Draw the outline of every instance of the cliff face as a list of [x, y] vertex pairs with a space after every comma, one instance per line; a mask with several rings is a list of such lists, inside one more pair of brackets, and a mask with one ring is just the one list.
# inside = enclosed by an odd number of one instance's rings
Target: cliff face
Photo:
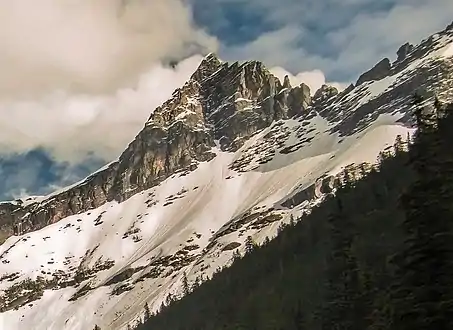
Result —
[[215, 155], [211, 150], [215, 145], [214, 141], [219, 140], [222, 150], [237, 150], [247, 138], [269, 125], [275, 120], [288, 118], [303, 113], [310, 105], [310, 90], [305, 84], [292, 88], [287, 81], [285, 86], [265, 68], [263, 64], [255, 61], [238, 64], [223, 63], [214, 55], [210, 53], [202, 62], [189, 81], [182, 87], [174, 92], [171, 98], [153, 112], [145, 126], [118, 159], [106, 168], [94, 174], [75, 186], [41, 201], [30, 203], [24, 206], [19, 203], [0, 203], [0, 244], [13, 234], [22, 234], [39, 229], [73, 214], [77, 214], [100, 206], [108, 201], [124, 201], [139, 192], [148, 189], [177, 172], [196, 169], [198, 163], [211, 160]]

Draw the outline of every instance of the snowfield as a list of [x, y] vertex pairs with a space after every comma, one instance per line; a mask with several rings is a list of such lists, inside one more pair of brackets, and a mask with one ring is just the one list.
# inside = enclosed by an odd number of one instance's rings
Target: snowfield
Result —
[[[0, 248], [1, 259], [10, 261], [0, 264], [0, 274], [19, 273], [13, 282], [0, 281], [0, 291], [27, 278], [36, 280], [39, 275], [50, 280], [55, 272], [62, 271], [67, 275], [74, 275], [80, 264], [87, 268], [93, 268], [98, 263], [113, 261], [115, 266], [96, 273], [94, 277], [84, 281], [77, 287], [68, 287], [56, 290], [45, 290], [42, 298], [25, 307], [0, 314], [0, 324], [4, 330], [26, 329], [73, 330], [91, 329], [95, 323], [106, 329], [122, 329], [143, 310], [146, 301], [154, 310], [158, 309], [169, 293], [179, 294], [183, 269], [191, 283], [198, 275], [211, 276], [218, 266], [228, 264], [234, 250], [222, 251], [223, 247], [232, 242], [243, 243], [248, 234], [258, 242], [274, 235], [280, 220], [260, 230], [235, 231], [219, 238], [215, 246], [205, 249], [219, 230], [230, 221], [250, 210], [263, 210], [279, 207], [278, 203], [291, 193], [295, 187], [306, 188], [325, 173], [336, 174], [347, 164], [375, 161], [378, 153], [386, 147], [392, 145], [397, 135], [405, 136], [410, 129], [395, 123], [399, 118], [384, 115], [366, 130], [341, 140], [335, 135], [321, 134], [328, 124], [316, 116], [311, 121], [317, 132], [311, 143], [288, 155], [277, 154], [268, 162], [246, 172], [229, 169], [231, 165], [256, 147], [263, 145], [263, 138], [271, 129], [282, 126], [277, 123], [258, 134], [235, 153], [225, 153], [215, 149], [217, 156], [209, 162], [201, 163], [197, 169], [185, 176], [175, 175], [154, 188], [140, 193], [122, 203], [110, 202], [88, 212], [68, 217], [41, 230], [18, 237], [10, 237]], [[116, 275], [129, 268], [144, 268], [122, 283], [132, 283], [147, 271], [151, 262], [161, 256], [176, 255], [183, 246], [193, 245], [189, 253], [195, 256], [194, 260], [177, 272], [155, 279], [149, 278], [135, 284], [132, 289], [119, 295], [112, 295], [113, 285], [105, 284]], [[68, 301], [75, 292], [88, 282], [93, 289], [75, 301]], [[295, 120], [287, 120], [283, 124], [294, 132], [299, 123]], [[281, 210], [285, 222], [291, 212], [296, 213], [301, 210]], [[253, 166], [257, 159], [252, 159], [246, 166]], [[296, 141], [290, 137], [286, 143], [290, 145]], [[126, 232], [136, 232], [125, 238]], [[52, 316], [43, 317], [47, 312]], [[162, 273], [172, 268], [166, 267]], [[254, 153], [254, 158], [261, 156]]]

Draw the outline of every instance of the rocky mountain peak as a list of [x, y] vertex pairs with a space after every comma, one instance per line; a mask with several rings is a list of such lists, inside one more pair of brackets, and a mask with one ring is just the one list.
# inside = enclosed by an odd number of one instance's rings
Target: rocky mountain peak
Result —
[[289, 76], [287, 75], [285, 75], [283, 84], [283, 88], [291, 88], [291, 82], [290, 84]]
[[399, 62], [405, 59], [410, 52], [414, 49], [414, 47], [413, 45], [409, 43], [405, 43], [398, 49], [397, 54], [397, 62]]
[[121, 202], [140, 192], [156, 185], [175, 173], [191, 171], [197, 168], [199, 162], [207, 161], [216, 156], [210, 151], [215, 145], [214, 141], [219, 139], [223, 150], [237, 150], [252, 135], [271, 124], [275, 120], [288, 118], [303, 113], [311, 103], [309, 87], [303, 84], [294, 88], [289, 87], [287, 78], [285, 90], [277, 78], [271, 74], [261, 62], [257, 61], [230, 64], [221, 62], [215, 54], [210, 54], [203, 59], [198, 68], [191, 77], [182, 87], [175, 90], [169, 99], [153, 111], [144, 127], [116, 161], [72, 188], [55, 195], [43, 202], [30, 203], [25, 206], [5, 204], [0, 207], [0, 239], [4, 240], [13, 234], [21, 234], [39, 229], [66, 217], [98, 207], [109, 201], [115, 200]]
[[313, 102], [321, 102], [334, 96], [338, 94], [339, 92], [337, 88], [336, 87], [325, 84], [323, 84], [315, 93], [313, 96]]
[[197, 69], [193, 74], [190, 79], [200, 82], [212, 75], [215, 72], [221, 67], [222, 63], [215, 53], [209, 53], [202, 61]]
[[447, 26], [445, 30], [448, 31], [449, 30], [453, 30], [453, 22], [451, 23]]

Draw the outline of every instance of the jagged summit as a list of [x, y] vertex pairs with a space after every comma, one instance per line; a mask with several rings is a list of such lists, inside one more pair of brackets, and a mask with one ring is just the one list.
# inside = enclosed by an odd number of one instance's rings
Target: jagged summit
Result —
[[[286, 77], [281, 83], [260, 61], [225, 63], [212, 54], [206, 56], [189, 80], [164, 103], [153, 111], [144, 127], [117, 160], [78, 183], [52, 195], [19, 203], [0, 203], [0, 325], [9, 330], [30, 329], [51, 329], [80, 330], [91, 329], [97, 324], [106, 329], [126, 329], [128, 323], [140, 316], [144, 303], [148, 302], [152, 310], [157, 310], [170, 294], [179, 295], [183, 272], [191, 282], [201, 276], [211, 276], [215, 269], [229, 263], [234, 249], [243, 250], [246, 236], [251, 235], [258, 242], [274, 235], [280, 223], [307, 212], [336, 186], [337, 176], [346, 165], [353, 174], [362, 162], [373, 163], [380, 151], [392, 145], [397, 135], [405, 136], [410, 130], [411, 99], [413, 91], [419, 87], [436, 92], [441, 100], [453, 100], [453, 30], [445, 30], [412, 47], [403, 45], [395, 62], [383, 61], [382, 70], [374, 69], [363, 75], [361, 83], [340, 91], [326, 84], [312, 94], [305, 84], [293, 87]], [[43, 317], [50, 308], [54, 313], [49, 317]]]
[[212, 75], [215, 72], [221, 67], [222, 63], [215, 53], [209, 53], [208, 55], [204, 57], [204, 58], [197, 69], [191, 77], [191, 79], [200, 82]]

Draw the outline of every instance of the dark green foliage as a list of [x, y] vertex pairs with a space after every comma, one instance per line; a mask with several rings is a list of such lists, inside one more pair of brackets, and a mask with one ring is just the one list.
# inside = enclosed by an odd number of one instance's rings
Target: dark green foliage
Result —
[[[354, 181], [349, 168], [344, 174], [343, 187], [303, 218], [279, 227], [279, 236], [257, 247], [251, 238], [247, 239], [245, 256], [236, 258], [232, 266], [223, 270], [180, 301], [174, 301], [138, 329], [171, 330], [282, 330], [398, 330], [453, 329], [453, 237], [452, 233], [453, 203], [453, 117], [429, 113], [427, 122], [422, 117], [424, 111], [416, 111], [421, 129], [416, 135], [408, 154], [400, 136], [395, 143], [395, 155], [391, 157], [388, 152], [381, 153], [379, 170], [373, 170], [362, 180]], [[415, 97], [416, 104], [421, 107], [423, 97]]]
[[245, 241], [245, 253], [248, 254], [253, 252], [256, 246], [256, 244], [253, 240], [251, 236], [247, 236], [246, 240]]
[[[449, 116], [441, 121], [433, 122], [433, 115], [425, 119], [421, 111], [417, 111], [417, 122], [422, 123], [424, 130], [418, 132], [417, 140], [410, 152], [412, 164], [417, 173], [417, 180], [402, 197], [401, 202], [407, 216], [403, 223], [403, 227], [407, 235], [403, 248], [392, 258], [396, 266], [396, 274], [392, 292], [392, 306], [391, 329], [399, 330], [412, 329], [451, 329], [453, 317], [453, 234], [452, 230], [453, 210], [453, 161], [451, 145], [453, 117]], [[437, 101], [437, 111], [441, 104]]]
[[190, 292], [190, 287], [188, 281], [186, 272], [184, 272], [183, 275], [182, 282], [183, 292], [183, 296], [185, 296], [189, 294]]
[[151, 313], [148, 303], [145, 303], [144, 309], [144, 313], [143, 322], [144, 322], [148, 321], [151, 317]]

